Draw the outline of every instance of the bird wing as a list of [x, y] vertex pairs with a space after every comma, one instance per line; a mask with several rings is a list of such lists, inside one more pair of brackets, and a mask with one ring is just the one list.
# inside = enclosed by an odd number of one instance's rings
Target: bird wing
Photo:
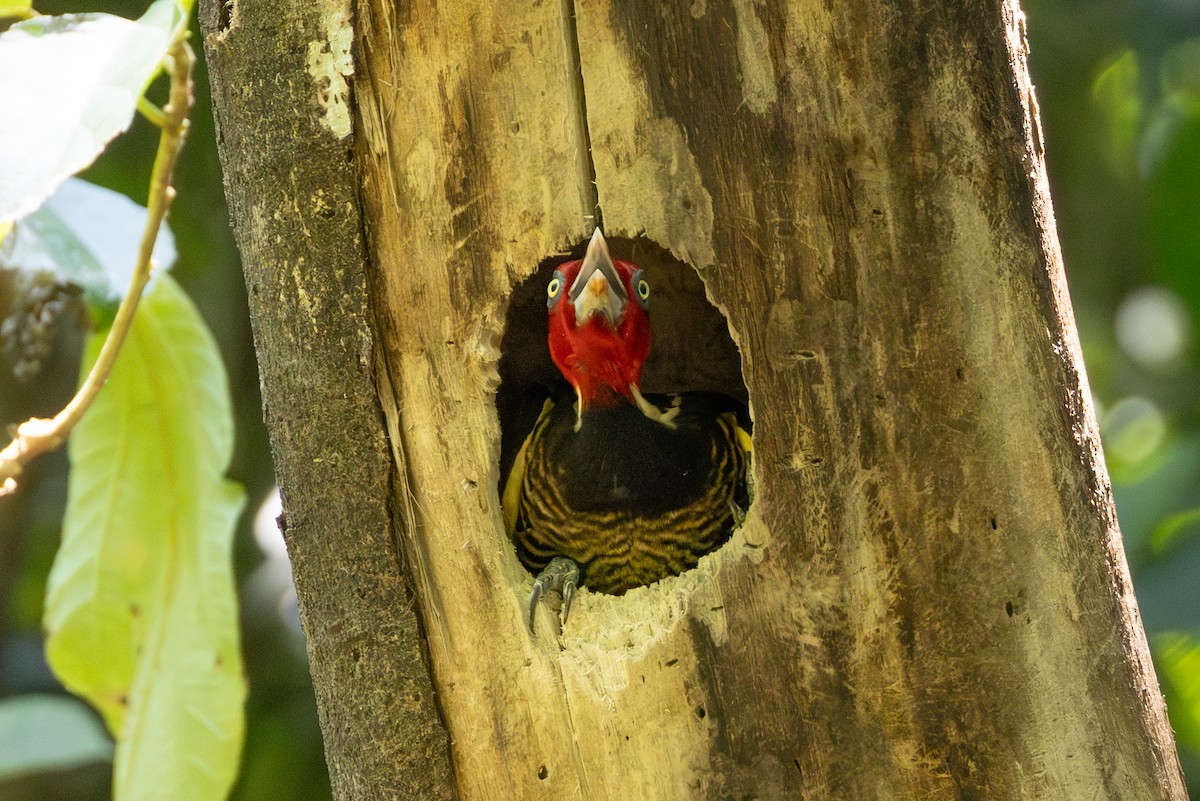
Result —
[[517, 529], [522, 502], [524, 478], [527, 466], [527, 452], [529, 444], [545, 424], [555, 404], [552, 399], [546, 399], [535, 425], [520, 447], [506, 481], [502, 499], [502, 509], [506, 531], [511, 539]]
[[737, 443], [745, 454], [749, 456], [753, 454], [752, 445], [752, 439], [750, 433], [739, 423], [735, 423], [735, 435]]

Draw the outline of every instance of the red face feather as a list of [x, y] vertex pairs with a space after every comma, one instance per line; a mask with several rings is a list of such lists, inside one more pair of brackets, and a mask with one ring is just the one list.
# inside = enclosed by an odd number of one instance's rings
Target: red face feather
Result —
[[565, 263], [558, 268], [548, 286], [549, 326], [549, 349], [553, 360], [565, 377], [577, 390], [584, 406], [604, 406], [623, 399], [634, 400], [632, 387], [639, 386], [642, 367], [650, 349], [651, 337], [647, 306], [649, 287], [636, 265], [610, 258], [602, 236], [597, 229], [584, 259]]

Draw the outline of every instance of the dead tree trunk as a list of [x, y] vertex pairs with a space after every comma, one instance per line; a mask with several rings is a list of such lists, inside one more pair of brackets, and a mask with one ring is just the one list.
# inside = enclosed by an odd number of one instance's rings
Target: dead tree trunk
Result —
[[293, 567], [332, 786], [337, 799], [446, 799], [454, 797], [446, 731], [439, 720], [410, 586], [400, 563], [393, 512], [393, 471], [373, 376], [375, 343], [370, 329], [357, 179], [349, 157], [347, 97], [335, 80], [349, 71], [348, 8], [335, 2], [217, 2], [203, 3], [201, 12], [228, 199], [244, 264], [267, 421], [285, 510], [281, 521]]
[[[412, 777], [445, 791], [444, 739], [421, 688], [414, 704], [391, 681], [426, 687], [401, 586], [413, 586], [460, 798], [1184, 799], [1182, 778], [1128, 578], [1070, 312], [1047, 190], [1020, 13], [1013, 2], [822, 3], [751, 0], [409, 3], [274, 4], [240, 0], [207, 20], [228, 184], [248, 274], [268, 407], [331, 765], [340, 798], [385, 798]], [[503, 346], [506, 383], [537, 372], [512, 344], [527, 325], [521, 282], [587, 236], [600, 209], [606, 233], [660, 265], [677, 292], [654, 332], [674, 350], [658, 381], [729, 382], [706, 343], [713, 318], [684, 312], [706, 297], [724, 313], [753, 411], [757, 495], [744, 528], [695, 570], [616, 598], [583, 592], [561, 637], [530, 637], [523, 623], [530, 580], [504, 537], [496, 488], [507, 404], [495, 404]], [[386, 748], [390, 733], [424, 732], [423, 760]], [[380, 459], [375, 397], [382, 406], [392, 465]], [[344, 160], [352, 147], [366, 244], [355, 239], [360, 206]], [[348, 629], [379, 647], [358, 650]]]

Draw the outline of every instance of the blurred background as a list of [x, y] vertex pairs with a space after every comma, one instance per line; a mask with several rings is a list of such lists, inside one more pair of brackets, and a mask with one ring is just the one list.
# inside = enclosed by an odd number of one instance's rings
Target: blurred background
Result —
[[1032, 71], [1041, 109], [1051, 186], [1066, 270], [1134, 586], [1193, 797], [1200, 797], [1200, 528], [1200, 350], [1196, 342], [1200, 319], [1200, 3], [1190, 0], [1026, 0]]
[[[1032, 68], [1040, 102], [1054, 202], [1070, 287], [1134, 583], [1193, 795], [1200, 797], [1200, 422], [1200, 133], [1200, 1], [1191, 0], [1025, 0]], [[201, 63], [191, 134], [177, 172], [179, 194], [170, 217], [181, 258], [173, 273], [195, 300], [221, 346], [233, 391], [239, 438], [230, 476], [244, 485], [251, 501], [234, 549], [242, 603], [243, 646], [250, 686], [245, 762], [232, 799], [318, 801], [331, 797], [288, 567], [273, 519], [277, 510], [241, 273], [224, 202], [205, 72]], [[66, 458], [61, 451], [32, 464], [20, 494], [0, 501], [0, 697], [62, 693], [43, 662], [40, 617], [46, 576], [56, 548], [66, 493]], [[9, 360], [0, 365], [0, 422], [53, 414], [74, 392], [79, 350], [78, 326], [62, 325], [53, 354], [34, 383], [15, 381]], [[83, 177], [144, 202], [157, 131], [139, 118]], [[0, 799], [107, 799], [110, 770], [101, 750], [99, 758], [40, 776], [0, 777]], [[36, 3], [44, 14], [97, 8], [136, 17], [147, 3], [122, 0], [104, 3]], [[63, 726], [99, 725], [64, 699]]]

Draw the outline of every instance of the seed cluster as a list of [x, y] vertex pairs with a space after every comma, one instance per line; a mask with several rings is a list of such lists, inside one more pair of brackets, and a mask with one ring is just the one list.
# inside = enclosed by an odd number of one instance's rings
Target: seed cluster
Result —
[[52, 272], [20, 273], [15, 279], [14, 298], [7, 315], [0, 323], [0, 353], [13, 363], [12, 372], [17, 380], [23, 383], [29, 382], [39, 374], [43, 362], [52, 350], [56, 323], [69, 304], [80, 296], [82, 290], [74, 284], [58, 282]]

